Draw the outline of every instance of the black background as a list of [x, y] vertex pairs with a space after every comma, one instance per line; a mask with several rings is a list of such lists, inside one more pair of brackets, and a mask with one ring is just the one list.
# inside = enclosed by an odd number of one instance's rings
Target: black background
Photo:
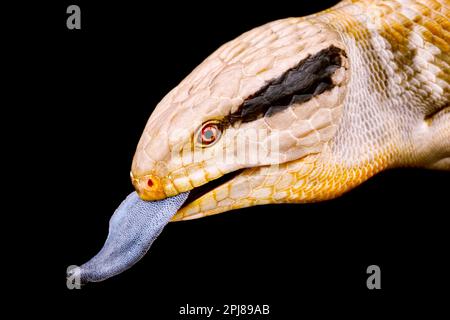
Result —
[[[336, 315], [355, 312], [363, 318], [388, 306], [400, 306], [400, 311], [421, 305], [424, 297], [445, 297], [437, 291], [447, 288], [449, 264], [447, 260], [449, 239], [447, 222], [450, 173], [411, 169], [399, 169], [382, 173], [340, 198], [323, 203], [300, 205], [272, 205], [249, 208], [192, 221], [169, 224], [143, 259], [130, 270], [103, 282], [85, 285], [81, 290], [67, 290], [64, 274], [68, 265], [84, 263], [98, 252], [105, 240], [109, 216], [132, 189], [129, 178], [132, 156], [146, 121], [159, 100], [217, 47], [252, 28], [276, 19], [313, 13], [331, 6], [335, 1], [278, 1], [270, 3], [235, 1], [200, 3], [109, 2], [63, 1], [45, 7], [45, 20], [33, 30], [35, 39], [33, 49], [41, 58], [36, 61], [39, 72], [34, 74], [36, 85], [41, 84], [39, 112], [29, 112], [40, 127], [34, 132], [46, 142], [38, 147], [31, 142], [30, 146], [45, 175], [36, 188], [46, 194], [37, 210], [44, 218], [46, 228], [38, 231], [45, 240], [45, 249], [32, 249], [46, 267], [48, 274], [39, 287], [53, 294], [39, 306], [50, 311], [55, 305], [67, 307], [67, 314], [84, 316], [96, 311], [100, 315], [115, 315], [122, 312], [130, 316], [140, 313], [143, 319], [185, 319], [176, 313], [183, 305], [270, 304], [270, 319], [290, 319], [302, 316], [307, 309], [317, 314], [330, 313]], [[81, 5], [82, 30], [67, 30], [65, 10], [71, 4]], [[373, 264], [380, 265], [382, 290], [366, 289], [366, 268]], [[44, 298], [38, 292], [34, 299]]]

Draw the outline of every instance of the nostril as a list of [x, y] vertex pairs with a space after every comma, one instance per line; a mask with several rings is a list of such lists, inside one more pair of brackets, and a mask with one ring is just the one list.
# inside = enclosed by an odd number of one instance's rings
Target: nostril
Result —
[[167, 197], [164, 190], [164, 187], [161, 181], [161, 178], [156, 175], [151, 174], [147, 174], [136, 179], [136, 184], [134, 184], [135, 188], [141, 199], [148, 201], [153, 201], [163, 199]]

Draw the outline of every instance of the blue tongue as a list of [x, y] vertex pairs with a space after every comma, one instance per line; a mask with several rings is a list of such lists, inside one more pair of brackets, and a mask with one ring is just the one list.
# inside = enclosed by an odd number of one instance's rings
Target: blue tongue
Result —
[[145, 201], [141, 200], [135, 191], [126, 198], [116, 210], [110, 220], [109, 225], [109, 232], [105, 244], [98, 254], [84, 264], [75, 272], [79, 272], [82, 283], [91, 282], [99, 282], [118, 274], [126, 270], [131, 267], [143, 257], [150, 247], [153, 242], [159, 235], [165, 226], [186, 200], [189, 192], [182, 193], [176, 196], [158, 201]]

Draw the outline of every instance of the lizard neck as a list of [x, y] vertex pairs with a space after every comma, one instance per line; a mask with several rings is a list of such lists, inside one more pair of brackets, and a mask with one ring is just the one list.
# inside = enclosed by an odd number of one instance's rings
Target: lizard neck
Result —
[[433, 115], [445, 109], [450, 98], [450, 1], [382, 0], [365, 0], [355, 1], [347, 0], [315, 17], [338, 31], [346, 47], [351, 73], [348, 92], [344, 102], [344, 110], [335, 136], [320, 154], [288, 164], [286, 171], [294, 172], [295, 182], [289, 192], [289, 202], [311, 202], [333, 198], [355, 187], [384, 169], [399, 166], [423, 166], [434, 148], [443, 149], [442, 144], [423, 137], [422, 133], [429, 130], [427, 121]]
[[370, 1], [366, 0], [354, 1], [342, 1], [338, 6], [318, 17], [338, 31], [347, 48], [351, 73], [348, 93], [344, 102], [345, 108], [337, 133], [331, 145], [333, 162], [344, 167], [362, 166], [366, 163], [376, 162], [381, 167], [388, 167], [420, 164], [423, 155], [419, 154], [414, 133], [427, 118], [441, 110], [447, 105], [450, 98], [450, 1], [382, 0]]

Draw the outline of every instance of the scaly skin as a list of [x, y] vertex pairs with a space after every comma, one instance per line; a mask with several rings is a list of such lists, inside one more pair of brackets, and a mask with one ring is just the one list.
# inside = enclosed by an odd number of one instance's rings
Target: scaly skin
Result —
[[[272, 22], [250, 31], [224, 45], [211, 55], [161, 101], [149, 119], [136, 151], [132, 166], [132, 181], [141, 198], [148, 200], [163, 199], [198, 187], [238, 169], [245, 169], [238, 175], [181, 208], [172, 220], [192, 219], [249, 206], [271, 203], [302, 203], [331, 199], [355, 187], [382, 170], [402, 166], [411, 166], [450, 170], [450, 4], [449, 0], [345, 0], [329, 10], [302, 18], [291, 18]], [[205, 149], [195, 142], [199, 126], [212, 119], [221, 121], [271, 80], [277, 78], [306, 58], [330, 46], [343, 49], [342, 65], [333, 75], [333, 88], [304, 103], [293, 104], [284, 111], [252, 121], [225, 128], [219, 141]], [[268, 135], [245, 140], [245, 147], [267, 147], [269, 141], [277, 141], [277, 148], [269, 149], [266, 157], [250, 160], [238, 161], [240, 149], [234, 146], [237, 139], [250, 135], [255, 130], [263, 130]], [[229, 161], [220, 161], [219, 152], [225, 150]]]

